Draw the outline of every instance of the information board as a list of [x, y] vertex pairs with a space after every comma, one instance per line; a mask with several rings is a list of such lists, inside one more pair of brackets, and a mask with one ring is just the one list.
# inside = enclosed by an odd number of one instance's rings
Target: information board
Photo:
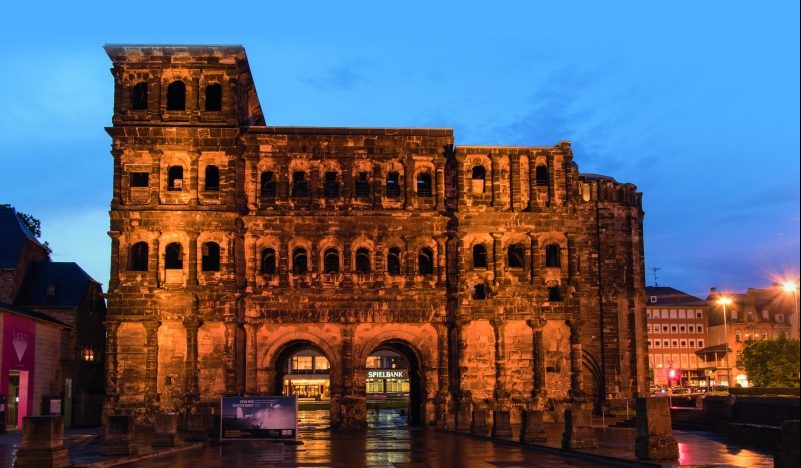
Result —
[[221, 440], [283, 439], [288, 440], [295, 440], [297, 436], [297, 396], [256, 396], [252, 397], [221, 397]]

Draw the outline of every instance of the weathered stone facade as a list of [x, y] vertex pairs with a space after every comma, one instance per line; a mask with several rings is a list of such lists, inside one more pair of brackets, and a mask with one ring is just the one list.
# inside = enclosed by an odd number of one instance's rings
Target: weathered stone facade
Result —
[[515, 422], [523, 409], [551, 408], [560, 403], [629, 395], [647, 390], [641, 195], [632, 184], [620, 184], [608, 177], [579, 174], [568, 142], [551, 147], [455, 147], [451, 129], [266, 127], [243, 48], [222, 46], [106, 46], [114, 65], [115, 103], [113, 122], [114, 190], [111, 206], [112, 265], [109, 298], [107, 387], [108, 409], [146, 417], [160, 411], [217, 405], [222, 394], [268, 394], [281, 392], [279, 364], [299, 342], [312, 345], [330, 360], [332, 425], [356, 429], [366, 425], [365, 360], [376, 347], [390, 345], [410, 358], [412, 423], [452, 427], [473, 411], [510, 411]]

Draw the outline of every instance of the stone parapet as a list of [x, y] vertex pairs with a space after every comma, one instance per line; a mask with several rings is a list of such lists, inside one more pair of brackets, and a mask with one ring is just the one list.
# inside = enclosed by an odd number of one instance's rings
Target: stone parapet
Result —
[[63, 420], [61, 416], [38, 416], [23, 418], [23, 427], [21, 443], [14, 466], [24, 468], [36, 468], [65, 467], [70, 465], [66, 449], [63, 442]]
[[137, 454], [138, 450], [134, 442], [134, 421], [132, 417], [127, 415], [108, 415], [106, 422], [104, 439], [101, 446], [101, 454], [108, 456], [127, 456]]
[[565, 410], [565, 428], [562, 441], [562, 447], [566, 449], [578, 449], [595, 448], [599, 445], [592, 428], [591, 419], [591, 409], [576, 406]]
[[636, 414], [637, 436], [635, 440], [635, 453], [638, 458], [648, 460], [678, 460], [678, 445], [672, 434], [671, 424], [670, 405], [668, 397], [639, 397], [636, 401]]
[[543, 423], [544, 412], [541, 410], [524, 410], [522, 413], [522, 424], [520, 434], [520, 441], [527, 443], [541, 443], [547, 441], [547, 437]]
[[171, 413], [164, 414], [158, 414], [156, 417], [155, 432], [152, 444], [152, 446], [157, 448], [170, 447], [174, 447], [176, 444], [176, 440], [178, 421], [177, 414]]

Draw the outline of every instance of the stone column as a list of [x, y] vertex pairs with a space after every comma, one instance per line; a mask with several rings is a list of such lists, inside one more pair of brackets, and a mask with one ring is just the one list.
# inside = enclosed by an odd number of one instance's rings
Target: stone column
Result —
[[460, 381], [458, 409], [456, 429], [460, 432], [469, 433], [472, 425], [472, 418], [473, 406], [472, 395], [470, 391], [464, 387], [464, 378], [467, 372], [469, 364], [466, 357], [467, 339], [464, 329], [470, 322], [466, 320], [459, 320], [455, 326], [458, 339], [458, 349], [459, 353], [458, 357], [459, 375]]
[[554, 160], [554, 156], [550, 151], [547, 155], [548, 183], [547, 190], [548, 188], [548, 197], [546, 206], [550, 207], [554, 205], [555, 199], [555, 181]]
[[199, 194], [200, 190], [199, 177], [200, 179], [199, 160], [201, 155], [200, 151], [189, 152], [191, 158], [189, 171], [190, 187], [190, 196], [189, 205], [199, 205]]
[[533, 367], [532, 372], [533, 376], [532, 405], [536, 408], [543, 408], [547, 394], [545, 378], [545, 354], [543, 333], [543, 329], [547, 322], [544, 318], [538, 318], [536, 319], [528, 320], [527, 323], [533, 330], [533, 358], [532, 363]]
[[510, 211], [519, 211], [521, 208], [521, 190], [520, 167], [520, 154], [514, 153], [509, 155], [510, 163], [509, 177], [510, 189]]
[[497, 286], [501, 283], [502, 277], [503, 255], [501, 243], [502, 233], [492, 232], [491, 235], [493, 239], [492, 254], [493, 282], [493, 284]]
[[678, 460], [678, 443], [672, 435], [670, 404], [668, 397], [637, 397], [636, 402], [636, 415], [637, 435], [635, 441], [635, 454], [638, 459], [651, 460]]
[[465, 170], [464, 172], [465, 155], [460, 152], [456, 154], [456, 158], [457, 164], [456, 163], [457, 196], [457, 206], [462, 207], [466, 205], [467, 195], [467, 191], [468, 189], [465, 185]]
[[404, 166], [404, 200], [403, 205], [404, 209], [411, 209], [413, 205], [413, 198], [415, 194], [415, 190], [414, 185], [416, 182], [414, 174], [414, 162], [410, 154], [405, 159], [403, 164]]
[[500, 155], [492, 154], [490, 155], [491, 175], [491, 199], [490, 206], [495, 207], [499, 205], [500, 186], [499, 175], [500, 172], [499, 167], [499, 163]]
[[536, 170], [536, 155], [532, 153], [529, 157], [529, 168], [528, 166], [529, 174], [528, 173], [529, 181], [529, 198], [527, 211], [537, 211], [539, 204], [537, 198]]
[[320, 260], [321, 254], [318, 239], [313, 239], [311, 246], [311, 251], [308, 253], [307, 258], [309, 263], [308, 270], [311, 274], [312, 278], [312, 285], [316, 287], [320, 287], [322, 283], [322, 278], [321, 274], [323, 271]]
[[187, 284], [190, 286], [194, 286], [198, 285], [198, 267], [199, 263], [198, 258], [198, 246], [197, 242], [198, 236], [198, 232], [189, 232], [189, 240], [186, 257], [188, 258], [187, 266], [188, 268], [188, 279]]
[[158, 370], [158, 332], [161, 322], [153, 320], [143, 322], [146, 332], [146, 340], [145, 347], [146, 351], [145, 364], [145, 386], [144, 384], [146, 412], [149, 415], [154, 415], [158, 410], [158, 403], [159, 397], [157, 388]]
[[583, 390], [582, 373], [582, 353], [580, 321], [576, 320], [568, 320], [566, 322], [570, 330], [570, 351], [571, 381], [570, 396], [572, 400], [583, 400], [584, 396]]
[[538, 277], [538, 269], [539, 265], [537, 261], [538, 255], [538, 239], [536, 233], [532, 231], [529, 231], [528, 234], [530, 238], [530, 252], [529, 269], [530, 285], [536, 285]]
[[278, 263], [279, 285], [286, 288], [289, 284], [289, 264], [288, 259], [290, 254], [288, 245], [289, 237], [287, 236], [280, 236], [280, 246], [278, 254]]
[[346, 209], [352, 207], [354, 196], [354, 191], [353, 162], [354, 162], [352, 157], [346, 157], [342, 162], [342, 188], [341, 195], [346, 205]]
[[278, 166], [278, 171], [276, 175], [277, 181], [277, 199], [282, 202], [288, 202], [290, 191], [290, 184], [291, 174], [289, 174], [289, 166], [288, 161], [284, 158], [282, 158]]
[[250, 283], [254, 287], [257, 283], [256, 278], [261, 272], [261, 254], [259, 251], [258, 242], [261, 236], [255, 235], [251, 235], [252, 247], [252, 259], [250, 268], [248, 268], [247, 273], [248, 278], [246, 283]]
[[257, 323], [246, 323], [247, 341], [247, 351], [246, 374], [246, 392], [249, 394], [254, 394], [258, 391], [256, 370], [258, 366], [258, 359], [257, 336], [261, 324]]
[[565, 410], [565, 428], [562, 440], [562, 449], [581, 449], [595, 448], [599, 446], [592, 427], [591, 416], [591, 410], [580, 405], [572, 405], [574, 406]]
[[578, 258], [579, 253], [576, 248], [576, 244], [575, 235], [571, 234], [567, 234], [567, 252], [568, 274], [568, 278], [572, 280], [577, 275], [578, 271]]
[[544, 410], [524, 410], [522, 413], [522, 424], [519, 438], [520, 442], [529, 443], [542, 443], [547, 441], [547, 435], [543, 423]]
[[437, 244], [436, 269], [437, 279], [437, 286], [444, 286], [446, 283], [446, 247], [447, 235], [441, 235], [435, 237]]
[[198, 329], [203, 323], [195, 317], [184, 319], [183, 323], [186, 330], [186, 356], [185, 360], [186, 376], [186, 403], [191, 406], [199, 400], [198, 370], [198, 340], [197, 342]]
[[437, 332], [438, 358], [438, 386], [436, 404], [436, 428], [446, 428], [448, 421], [448, 407], [450, 398], [449, 387], [449, 350], [448, 329], [447, 324], [443, 322], [435, 323]]
[[226, 317], [225, 324], [225, 347], [226, 351], [225, 362], [226, 366], [225, 373], [225, 393], [232, 394], [236, 392], [236, 363], [235, 356], [236, 350], [235, 343], [237, 323], [233, 319], [233, 317]]
[[320, 190], [321, 180], [323, 179], [319, 165], [315, 165], [314, 167], [310, 168], [308, 178], [308, 194], [306, 198], [309, 202], [310, 207], [318, 209], [322, 207], [323, 203], [328, 203], [328, 200], [324, 196], [324, 192]]
[[117, 339], [120, 322], [112, 320], [104, 322], [106, 330], [106, 348], [105, 371], [105, 388], [106, 394], [104, 414], [107, 416], [115, 412], [117, 403], [119, 399], [119, 393], [117, 371]]
[[415, 267], [415, 257], [417, 253], [416, 251], [412, 250], [414, 237], [409, 236], [403, 236], [405, 261], [404, 264], [406, 271], [406, 287], [414, 287]]
[[435, 181], [436, 210], [442, 213], [445, 209], [445, 183], [444, 168], [445, 162], [441, 159], [435, 159]]
[[381, 209], [383, 202], [384, 192], [383, 188], [384, 182], [384, 177], [381, 165], [376, 163], [373, 167], [372, 182], [372, 204], [374, 209]]
[[149, 253], [148, 266], [148, 277], [150, 284], [156, 287], [161, 287], [159, 280], [159, 272], [161, 269], [160, 258], [161, 260], [160, 249], [160, 233], [152, 242], [151, 247], [153, 251]]
[[346, 237], [343, 241], [343, 277], [342, 286], [349, 287], [353, 286], [352, 274], [353, 276], [352, 268], [352, 264], [351, 245], [352, 239]]
[[121, 269], [126, 268], [124, 263], [126, 259], [120, 259], [120, 239], [121, 233], [118, 231], [109, 231], [108, 234], [111, 238], [112, 244], [111, 263], [111, 274], [110, 278], [109, 291], [115, 290], [119, 287], [120, 281], [120, 275]]
[[505, 331], [505, 321], [501, 318], [497, 318], [491, 322], [495, 336], [495, 375], [496, 379], [494, 393], [494, 403], [492, 435], [499, 437], [511, 437], [510, 417], [508, 409], [511, 395], [506, 384], [506, 354]]
[[363, 430], [367, 428], [366, 417], [366, 396], [362, 390], [358, 388], [355, 381], [356, 365], [354, 362], [354, 352], [353, 343], [354, 331], [355, 325], [349, 324], [343, 328], [342, 358], [343, 376], [343, 382], [342, 397], [339, 402], [340, 406], [340, 413], [339, 428], [345, 430]]

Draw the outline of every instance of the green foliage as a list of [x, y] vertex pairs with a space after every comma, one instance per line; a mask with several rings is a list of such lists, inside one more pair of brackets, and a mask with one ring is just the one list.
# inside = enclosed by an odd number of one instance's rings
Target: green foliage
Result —
[[[37, 239], [41, 237], [41, 221], [32, 215], [22, 212], [16, 210], [12, 205], [8, 204], [0, 204], [0, 208], [9, 208], [15, 211], [17, 215], [22, 221], [23, 223], [31, 232]], [[52, 253], [52, 250], [47, 242], [44, 242], [42, 245], [46, 248], [48, 255]]]
[[801, 363], [801, 347], [799, 340], [782, 337], [774, 340], [762, 340], [749, 342], [742, 352], [741, 357], [745, 369], [753, 386], [758, 387], [799, 387], [799, 367]]

